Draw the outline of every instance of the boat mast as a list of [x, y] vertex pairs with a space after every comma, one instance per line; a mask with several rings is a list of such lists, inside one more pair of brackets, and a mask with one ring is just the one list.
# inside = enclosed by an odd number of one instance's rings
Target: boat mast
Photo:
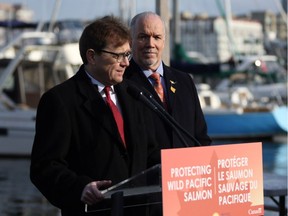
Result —
[[232, 18], [231, 8], [231, 4], [230, 0], [224, 0], [224, 8], [223, 8], [221, 3], [220, 0], [216, 0], [218, 8], [220, 11], [221, 15], [225, 22], [226, 28], [226, 32], [229, 43], [230, 53], [231, 51], [231, 58], [232, 56], [235, 61], [236, 59], [236, 53], [237, 53], [235, 45], [233, 38], [233, 34], [231, 30], [232, 28], [231, 22]]
[[54, 24], [55, 24], [58, 14], [59, 10], [61, 6], [61, 0], [55, 0], [55, 3], [52, 15], [50, 20], [49, 29], [48, 27], [48, 32], [52, 32]]
[[173, 31], [174, 47], [177, 44], [181, 44], [181, 31], [180, 20], [179, 5], [179, 1], [177, 0], [173, 0]]
[[162, 60], [166, 63], [164, 64], [170, 65], [170, 39], [169, 35], [170, 35], [169, 31], [170, 31], [169, 25], [170, 21], [169, 16], [170, 15], [169, 11], [168, 0], [156, 0], [156, 13], [161, 16], [161, 17], [164, 21], [166, 34], [165, 37], [165, 46], [164, 51], [162, 56]]
[[121, 19], [129, 25], [131, 20], [136, 13], [136, 4], [135, 0], [119, 0], [119, 17], [121, 17]]
[[230, 46], [232, 57], [235, 57], [235, 48], [233, 40], [233, 35], [231, 29], [232, 28], [231, 23], [232, 17], [231, 8], [231, 4], [230, 0], [225, 0], [225, 16], [227, 31], [228, 37], [230, 44]]

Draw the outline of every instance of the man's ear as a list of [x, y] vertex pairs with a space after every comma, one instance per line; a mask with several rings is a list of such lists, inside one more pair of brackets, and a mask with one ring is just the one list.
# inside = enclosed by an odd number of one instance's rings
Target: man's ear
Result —
[[96, 54], [94, 50], [92, 49], [88, 49], [86, 52], [86, 56], [88, 63], [94, 64], [95, 62], [95, 54]]

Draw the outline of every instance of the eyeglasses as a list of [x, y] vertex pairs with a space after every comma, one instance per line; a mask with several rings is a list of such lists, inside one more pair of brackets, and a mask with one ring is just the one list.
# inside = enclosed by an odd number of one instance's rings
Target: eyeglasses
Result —
[[131, 60], [132, 56], [131, 52], [120, 53], [116, 53], [104, 50], [100, 50], [100, 52], [102, 52], [110, 54], [114, 56], [114, 57], [117, 61], [119, 63], [125, 60], [125, 58], [127, 58], [129, 62]]

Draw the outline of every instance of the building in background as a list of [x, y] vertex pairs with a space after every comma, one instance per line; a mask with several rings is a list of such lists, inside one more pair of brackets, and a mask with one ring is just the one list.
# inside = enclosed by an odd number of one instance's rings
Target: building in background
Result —
[[[287, 14], [279, 13], [280, 14], [275, 14], [271, 12], [265, 11], [259, 11], [255, 12], [251, 12], [251, 19], [259, 21], [263, 27], [264, 41], [264, 47], [267, 54], [275, 55], [278, 56], [280, 63], [286, 67], [287, 67]], [[287, 0], [286, 1], [286, 8], [287, 6]]]
[[236, 58], [240, 55], [263, 55], [265, 52], [263, 44], [263, 36], [262, 25], [256, 21], [237, 19], [233, 18], [230, 22], [229, 29], [228, 31], [226, 20], [221, 17], [213, 17], [213, 18], [203, 15], [190, 18], [185, 17], [181, 23], [181, 42], [186, 51], [193, 51], [201, 53], [205, 56], [212, 62], [227, 62], [231, 57]]
[[[226, 62], [232, 57], [236, 57], [239, 55], [259, 55], [268, 54], [277, 55], [283, 64], [287, 66], [287, 0], [282, 0], [282, 7], [284, 12], [277, 14], [267, 11], [253, 11], [249, 14], [235, 16], [231, 18], [228, 25], [227, 21], [222, 17], [209, 17], [208, 14], [193, 15], [188, 12], [182, 12], [180, 25], [181, 27], [181, 43], [185, 51], [194, 55], [203, 56], [212, 62]], [[11, 21], [32, 22], [34, 14], [33, 11], [19, 4], [0, 3], [0, 22], [5, 21]], [[17, 31], [10, 32], [9, 28], [0, 26], [0, 47], [4, 46], [7, 42], [17, 34]], [[170, 56], [173, 56], [174, 39], [172, 34], [170, 35]], [[121, 3], [120, 14], [127, 10]], [[134, 8], [135, 5], [131, 3], [130, 8]], [[78, 23], [74, 19], [73, 23]], [[59, 21], [54, 20], [55, 24]], [[22, 28], [18, 31], [24, 31]], [[67, 21], [61, 23], [67, 23]]]
[[[206, 14], [193, 15], [188, 12], [181, 13], [181, 20], [180, 24], [181, 28], [181, 44], [184, 50], [188, 53], [197, 53], [204, 56], [211, 62], [226, 62], [232, 59], [237, 60], [237, 57], [256, 55], [262, 55], [267, 54], [272, 55], [276, 55], [283, 66], [287, 68], [287, 19], [282, 19], [288, 16], [284, 13], [275, 14], [275, 13], [269, 11], [252, 11], [251, 13], [243, 15], [233, 16], [229, 21], [220, 16], [218, 17], [210, 17]], [[171, 38], [171, 43], [173, 48], [173, 38]]]

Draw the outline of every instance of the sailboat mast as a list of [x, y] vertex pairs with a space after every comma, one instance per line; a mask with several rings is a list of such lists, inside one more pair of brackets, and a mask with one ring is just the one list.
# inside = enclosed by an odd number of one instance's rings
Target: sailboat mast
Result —
[[52, 30], [57, 18], [59, 10], [61, 6], [61, 0], [55, 0], [55, 3], [53, 11], [50, 22], [48, 32], [52, 32]]
[[122, 20], [128, 24], [134, 15], [136, 15], [136, 4], [135, 0], [119, 0], [119, 18], [120, 16]]
[[177, 0], [173, 0], [173, 31], [174, 45], [176, 44], [180, 44], [181, 42], [181, 31], [180, 20], [179, 5], [179, 1]]
[[233, 39], [232, 27], [231, 23], [232, 19], [231, 4], [230, 0], [225, 0], [225, 4], [224, 9], [225, 7], [225, 17], [224, 17], [226, 24], [227, 33], [229, 44], [231, 55], [235, 61], [236, 55], [236, 50], [235, 45]]
[[170, 21], [169, 16], [169, 9], [168, 0], [156, 0], [156, 13], [161, 16], [161, 17], [164, 21], [166, 33], [165, 38], [165, 46], [164, 51], [162, 56], [162, 60], [168, 65], [170, 65], [170, 40], [169, 33], [170, 29], [169, 26]]

